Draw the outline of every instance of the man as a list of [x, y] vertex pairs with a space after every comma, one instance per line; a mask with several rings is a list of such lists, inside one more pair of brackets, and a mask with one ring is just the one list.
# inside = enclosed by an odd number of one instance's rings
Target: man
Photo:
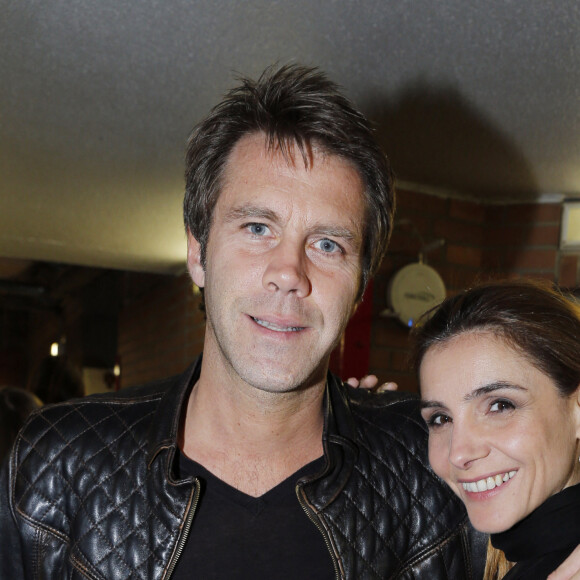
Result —
[[188, 240], [188, 267], [193, 281], [203, 290], [207, 319], [204, 354], [183, 376], [119, 393], [48, 407], [33, 417], [17, 440], [3, 485], [1, 578], [181, 579], [186, 578], [414, 578], [445, 579], [480, 578], [481, 561], [470, 552], [473, 538], [460, 502], [429, 470], [425, 450], [426, 435], [413, 397], [394, 393], [373, 395], [347, 387], [327, 372], [329, 357], [384, 254], [392, 225], [393, 193], [389, 164], [374, 141], [367, 122], [323, 75], [312, 69], [290, 66], [268, 71], [256, 82], [245, 80], [195, 129], [188, 147], [184, 211]]

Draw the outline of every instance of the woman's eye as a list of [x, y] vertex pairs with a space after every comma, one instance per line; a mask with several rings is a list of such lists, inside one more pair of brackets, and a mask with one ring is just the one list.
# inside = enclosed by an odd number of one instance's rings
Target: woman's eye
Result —
[[269, 233], [269, 229], [265, 224], [257, 223], [252, 223], [247, 226], [247, 227], [252, 234], [258, 236], [263, 236], [268, 234]]
[[438, 413], [431, 416], [427, 421], [427, 425], [430, 427], [439, 427], [445, 424], [453, 422], [449, 416], [442, 414]]
[[507, 400], [497, 400], [492, 403], [490, 407], [490, 412], [499, 412], [499, 413], [515, 409], [515, 405], [511, 402]]
[[316, 242], [315, 245], [318, 249], [325, 253], [333, 253], [342, 251], [341, 247], [334, 241], [329, 239], [321, 239]]

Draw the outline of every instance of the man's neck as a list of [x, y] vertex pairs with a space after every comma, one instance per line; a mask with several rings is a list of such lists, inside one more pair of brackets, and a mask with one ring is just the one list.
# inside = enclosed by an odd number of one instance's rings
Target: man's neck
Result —
[[202, 373], [190, 396], [187, 407], [183, 435], [183, 451], [187, 456], [201, 464], [219, 478], [248, 495], [258, 497], [291, 475], [303, 466], [322, 455], [323, 405], [324, 383], [315, 384], [306, 388], [284, 393], [263, 392], [248, 385], [235, 385], [223, 377], [218, 380], [213, 372], [205, 372], [202, 365]]

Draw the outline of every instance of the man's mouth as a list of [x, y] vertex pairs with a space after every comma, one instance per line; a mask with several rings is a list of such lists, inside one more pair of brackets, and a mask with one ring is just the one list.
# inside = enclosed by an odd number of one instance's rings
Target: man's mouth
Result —
[[488, 491], [500, 486], [513, 477], [516, 473], [516, 471], [510, 471], [505, 473], [497, 475], [493, 477], [489, 477], [473, 482], [463, 482], [462, 485], [464, 490], [470, 492], [481, 492]]
[[252, 316], [251, 318], [259, 325], [270, 330], [277, 332], [297, 332], [302, 330], [306, 327], [294, 326], [283, 326], [257, 318]]

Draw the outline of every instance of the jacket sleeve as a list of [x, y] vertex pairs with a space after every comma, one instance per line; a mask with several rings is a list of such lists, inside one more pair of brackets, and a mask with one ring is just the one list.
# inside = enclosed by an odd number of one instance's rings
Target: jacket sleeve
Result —
[[483, 579], [484, 576], [489, 538], [487, 534], [477, 531], [469, 524], [468, 534], [471, 554], [473, 563], [474, 577], [476, 580]]
[[16, 525], [11, 505], [10, 482], [10, 467], [9, 455], [3, 460], [0, 470], [0, 528], [1, 532], [0, 551], [0, 578], [24, 579], [25, 575], [23, 567], [23, 555], [20, 534]]

